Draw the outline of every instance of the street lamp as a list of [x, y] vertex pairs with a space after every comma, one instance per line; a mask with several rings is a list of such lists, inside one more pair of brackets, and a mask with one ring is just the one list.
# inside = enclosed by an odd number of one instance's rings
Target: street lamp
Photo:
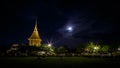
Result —
[[48, 46], [51, 47], [53, 45], [49, 43]]
[[94, 46], [94, 52], [98, 52], [99, 48], [99, 46]]
[[97, 46], [94, 47], [95, 51], [96, 50], [100, 48]]

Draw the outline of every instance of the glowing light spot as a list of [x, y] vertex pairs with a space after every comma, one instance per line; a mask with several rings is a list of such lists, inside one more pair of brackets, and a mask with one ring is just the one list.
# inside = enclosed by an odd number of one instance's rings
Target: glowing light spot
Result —
[[94, 49], [99, 49], [99, 47], [95, 46]]
[[48, 45], [49, 47], [53, 45], [49, 43]]
[[68, 28], [67, 26], [67, 30], [70, 32], [74, 30], [73, 29], [70, 25]]
[[120, 51], [120, 48], [117, 49]]

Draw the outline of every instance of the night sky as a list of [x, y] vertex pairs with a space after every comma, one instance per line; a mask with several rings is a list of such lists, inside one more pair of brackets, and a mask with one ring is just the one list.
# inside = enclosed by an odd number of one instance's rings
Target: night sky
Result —
[[[3, 45], [14, 43], [18, 43], [20, 44], [24, 43], [28, 43], [28, 38], [31, 34], [34, 28], [36, 18], [37, 18], [38, 24], [38, 29], [41, 39], [42, 37], [43, 43], [46, 43], [47, 39], [49, 41], [55, 42], [53, 43], [57, 46], [63, 45], [67, 45], [70, 47], [72, 47], [77, 44], [80, 43], [91, 41], [107, 43], [111, 44], [112, 43], [119, 43], [120, 41], [120, 35], [119, 31], [120, 27], [119, 23], [120, 17], [119, 19], [120, 11], [120, 4], [119, 2], [111, 1], [101, 1], [93, 0], [89, 1], [85, 0], [81, 0], [75, 1], [76, 0], [71, 1], [65, 0], [41, 0], [35, 1], [37, 0], [29, 1], [25, 1], [18, 0], [14, 1], [10, 0], [2, 0], [1, 12], [0, 14], [1, 18], [0, 25], [0, 44]], [[67, 30], [68, 27], [72, 27], [72, 31]]]

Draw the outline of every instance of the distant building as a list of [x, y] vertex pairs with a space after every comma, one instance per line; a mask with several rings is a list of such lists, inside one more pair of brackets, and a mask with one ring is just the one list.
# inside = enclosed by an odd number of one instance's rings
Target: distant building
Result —
[[10, 56], [17, 56], [17, 52], [19, 45], [20, 44], [12, 44], [10, 48], [11, 49], [9, 49], [5, 52]]
[[29, 46], [37, 46], [37, 47], [41, 46], [41, 41], [42, 41], [39, 35], [37, 28], [37, 19], [36, 22], [32, 35], [28, 38], [29, 44]]

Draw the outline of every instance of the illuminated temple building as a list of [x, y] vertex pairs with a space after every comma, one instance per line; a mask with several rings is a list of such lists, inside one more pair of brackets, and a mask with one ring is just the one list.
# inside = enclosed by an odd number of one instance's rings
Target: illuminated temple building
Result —
[[29, 44], [29, 46], [38, 46], [36, 47], [41, 46], [41, 41], [42, 41], [39, 35], [37, 28], [37, 19], [36, 22], [32, 35], [28, 38]]

